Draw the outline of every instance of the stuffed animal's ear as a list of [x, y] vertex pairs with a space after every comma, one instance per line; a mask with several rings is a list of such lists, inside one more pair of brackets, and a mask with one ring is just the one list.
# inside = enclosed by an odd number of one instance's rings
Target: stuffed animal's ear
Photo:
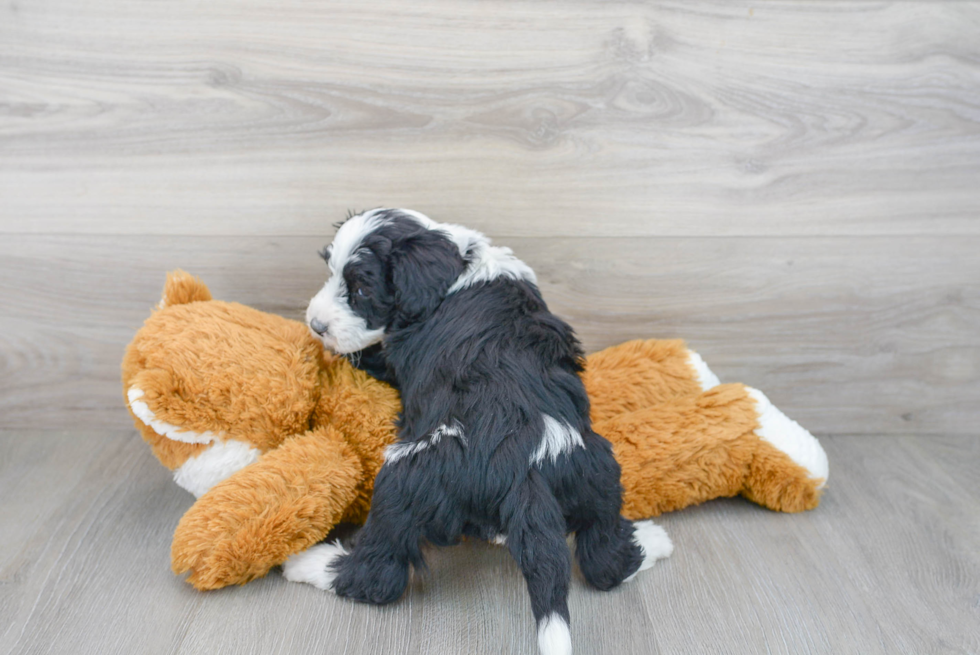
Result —
[[162, 297], [157, 308], [200, 301], [210, 301], [212, 297], [208, 288], [200, 279], [178, 269], [168, 273]]
[[433, 230], [425, 230], [394, 244], [390, 253], [389, 268], [394, 296], [395, 310], [392, 323], [393, 327], [401, 327], [423, 320], [436, 309], [445, 297], [448, 290], [466, 267], [455, 243], [443, 233]]

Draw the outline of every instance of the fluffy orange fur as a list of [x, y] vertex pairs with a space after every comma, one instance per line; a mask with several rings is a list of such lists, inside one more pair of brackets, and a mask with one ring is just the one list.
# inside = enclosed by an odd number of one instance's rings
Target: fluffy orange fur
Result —
[[[400, 408], [397, 392], [323, 350], [303, 324], [232, 303], [213, 300], [205, 284], [179, 270], [168, 277], [162, 301], [128, 347], [122, 365], [123, 396], [136, 387], [157, 420], [199, 435], [210, 431], [216, 442], [233, 439], [257, 448], [262, 457], [213, 485], [185, 514], [176, 529], [172, 545], [172, 569], [201, 590], [250, 581], [322, 539], [337, 522], [363, 522], [369, 508], [374, 477], [382, 465], [384, 448], [397, 438], [393, 422]], [[818, 505], [821, 480], [809, 479], [807, 471], [754, 433], [759, 424], [755, 403], [741, 384], [727, 384], [702, 392], [682, 340], [628, 342], [589, 356], [583, 378], [591, 398], [595, 430], [610, 440], [622, 469], [625, 517], [641, 519], [715, 498], [739, 494], [770, 509], [795, 513]], [[211, 444], [188, 443], [163, 435], [129, 409], [137, 427], [163, 465], [174, 470], [211, 448]]]

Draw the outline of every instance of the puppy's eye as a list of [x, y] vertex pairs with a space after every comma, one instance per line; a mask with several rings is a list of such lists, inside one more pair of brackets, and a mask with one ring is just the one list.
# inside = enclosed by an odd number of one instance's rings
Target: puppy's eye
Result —
[[363, 288], [359, 287], [356, 291], [356, 295], [360, 297], [365, 297], [365, 294]]

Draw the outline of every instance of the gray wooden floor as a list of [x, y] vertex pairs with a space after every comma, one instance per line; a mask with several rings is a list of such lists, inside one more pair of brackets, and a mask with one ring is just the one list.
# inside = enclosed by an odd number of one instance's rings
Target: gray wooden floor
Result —
[[412, 0], [170, 0], [11, 0], [0, 4], [0, 650], [21, 653], [532, 653], [532, 628], [522, 581], [504, 552], [478, 544], [432, 554], [432, 573], [394, 607], [358, 607], [273, 576], [242, 588], [199, 594], [168, 572], [169, 535], [189, 502], [136, 437], [121, 401], [118, 376], [123, 349], [157, 300], [166, 271], [180, 266], [203, 277], [218, 297], [298, 318], [326, 272], [315, 255], [349, 207], [404, 206], [481, 229], [534, 266], [549, 305], [574, 325], [589, 350], [640, 337], [686, 337], [722, 379], [756, 385], [793, 418], [824, 438], [831, 460], [832, 483], [819, 510], [798, 516], [778, 516], [733, 499], [663, 517], [677, 547], [674, 557], [622, 591], [601, 595], [576, 584], [571, 598], [577, 653], [731, 652], [978, 653], [980, 627], [980, 2], [919, 0], [569, 0]]
[[[174, 484], [132, 430], [93, 434], [8, 431], [0, 438], [0, 652], [78, 655], [116, 653], [346, 653], [439, 654], [536, 652], [532, 618], [520, 573], [504, 549], [479, 543], [431, 552], [429, 577], [415, 581], [400, 602], [384, 608], [357, 605], [304, 585], [286, 582], [277, 572], [244, 587], [199, 593], [169, 572], [169, 536], [192, 497]], [[594, 592], [576, 574], [570, 600], [576, 652], [617, 655], [664, 653], [980, 653], [980, 487], [977, 470], [980, 442], [976, 437], [823, 437], [833, 468], [831, 485], [819, 509], [799, 515], [775, 514], [739, 499], [722, 500], [661, 517], [675, 543], [675, 554], [618, 591]]]

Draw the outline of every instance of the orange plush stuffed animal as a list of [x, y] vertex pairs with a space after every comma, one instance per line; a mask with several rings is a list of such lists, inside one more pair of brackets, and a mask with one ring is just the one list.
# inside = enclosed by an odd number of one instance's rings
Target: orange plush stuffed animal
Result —
[[[394, 421], [400, 406], [397, 392], [322, 349], [303, 324], [234, 303], [215, 301], [202, 281], [178, 271], [168, 276], [162, 301], [127, 348], [122, 367], [123, 393], [136, 425], [160, 462], [173, 471], [176, 482], [199, 498], [177, 525], [172, 546], [172, 569], [178, 574], [189, 572], [188, 581], [201, 590], [248, 582], [320, 541], [339, 522], [363, 522], [368, 512], [374, 478], [384, 460], [384, 449], [396, 440]], [[611, 442], [622, 469], [623, 515], [634, 521], [715, 498], [740, 495], [773, 510], [796, 512], [816, 507], [828, 474], [827, 457], [815, 438], [769, 403], [762, 393], [739, 384], [720, 384], [698, 355], [677, 340], [627, 342], [589, 356], [583, 377], [590, 396], [593, 427]]]

